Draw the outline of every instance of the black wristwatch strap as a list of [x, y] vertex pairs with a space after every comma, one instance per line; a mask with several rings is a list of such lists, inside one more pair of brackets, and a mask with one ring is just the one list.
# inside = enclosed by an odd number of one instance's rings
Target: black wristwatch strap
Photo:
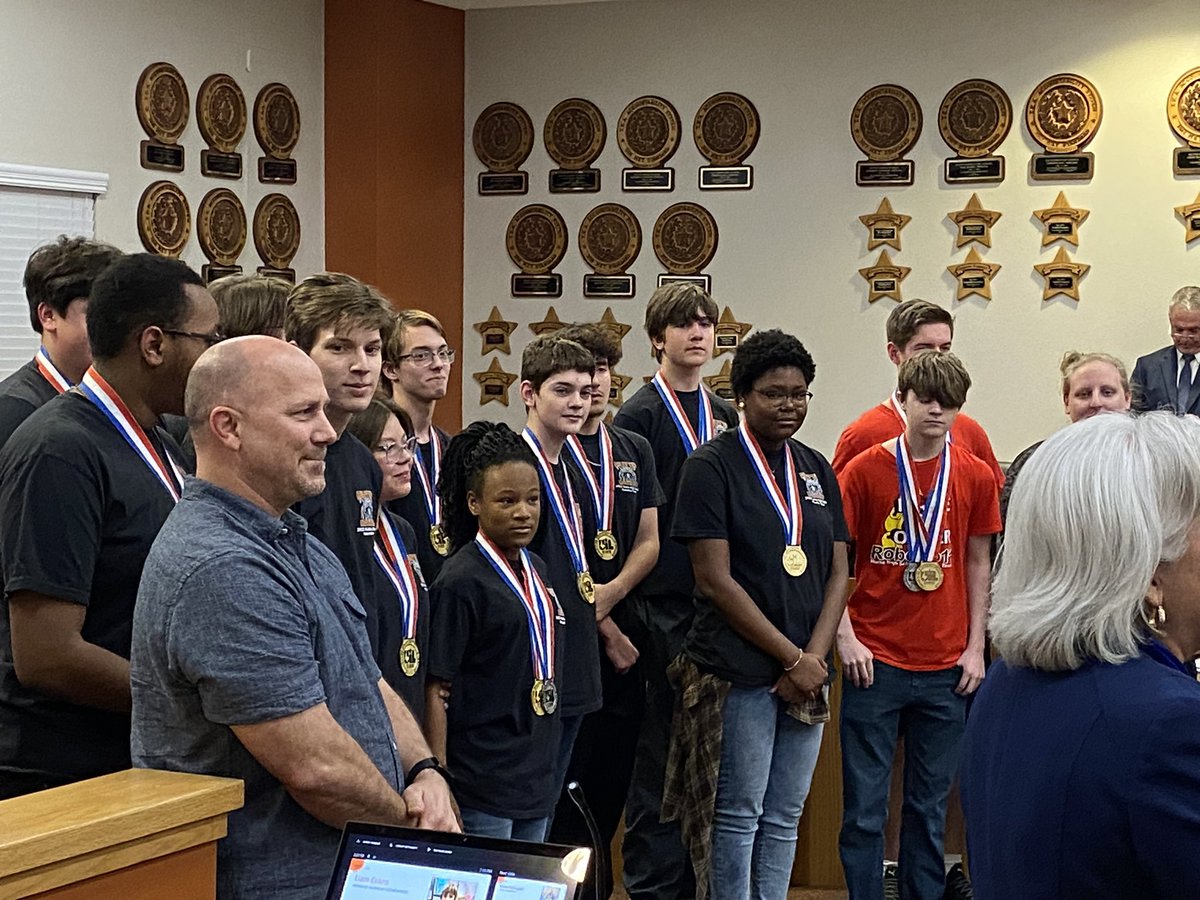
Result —
[[431, 769], [438, 773], [448, 784], [452, 784], [452, 777], [449, 773], [436, 757], [431, 756], [417, 761], [411, 768], [407, 774], [405, 784], [411, 785], [419, 774], [428, 769]]

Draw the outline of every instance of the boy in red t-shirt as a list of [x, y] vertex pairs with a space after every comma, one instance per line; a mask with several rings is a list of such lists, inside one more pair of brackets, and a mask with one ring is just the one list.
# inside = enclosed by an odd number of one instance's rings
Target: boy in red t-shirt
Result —
[[899, 370], [899, 398], [908, 422], [902, 435], [862, 451], [839, 475], [846, 520], [856, 547], [856, 586], [838, 634], [839, 655], [857, 662], [845, 664], [841, 719], [845, 811], [839, 844], [851, 900], [876, 900], [883, 895], [883, 837], [891, 764], [899, 736], [906, 741], [904, 804], [899, 861], [901, 896], [915, 900], [940, 900], [944, 889], [943, 838], [947, 797], [958, 766], [967, 697], [982, 683], [990, 568], [989, 537], [1001, 529], [996, 482], [987, 465], [946, 437], [970, 388], [970, 377], [956, 356], [928, 349], [904, 361]]

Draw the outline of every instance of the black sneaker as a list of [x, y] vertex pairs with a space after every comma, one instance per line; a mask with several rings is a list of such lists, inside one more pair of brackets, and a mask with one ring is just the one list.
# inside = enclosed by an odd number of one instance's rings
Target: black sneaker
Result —
[[946, 885], [943, 896], [944, 900], [973, 900], [973, 889], [961, 863], [955, 863], [946, 874]]
[[900, 891], [898, 877], [898, 866], [894, 864], [885, 864], [884, 868], [883, 883], [883, 896], [884, 900], [900, 900]]

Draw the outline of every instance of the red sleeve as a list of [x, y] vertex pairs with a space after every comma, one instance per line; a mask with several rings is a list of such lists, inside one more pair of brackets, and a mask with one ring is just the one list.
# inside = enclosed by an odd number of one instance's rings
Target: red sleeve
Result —
[[969, 536], [998, 534], [1003, 529], [999, 506], [999, 489], [984, 463], [977, 460], [972, 460], [977, 464], [972, 466], [972, 476], [973, 488], [971, 493], [972, 499], [970, 518], [967, 532]]
[[956, 422], [963, 446], [987, 466], [991, 472], [998, 491], [1003, 485], [1006, 478], [997, 460], [987, 434], [978, 422], [968, 416], [959, 416]]

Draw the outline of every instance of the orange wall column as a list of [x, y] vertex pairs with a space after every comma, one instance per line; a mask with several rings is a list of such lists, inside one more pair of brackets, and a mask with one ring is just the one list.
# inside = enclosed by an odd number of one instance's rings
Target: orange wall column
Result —
[[[464, 12], [415, 0], [325, 0], [325, 199], [326, 265], [329, 270], [346, 272], [378, 286], [399, 308], [417, 307], [435, 314], [445, 326], [450, 346], [461, 349], [463, 336]], [[437, 406], [437, 423], [453, 433], [461, 427], [461, 373], [451, 381], [446, 398]]]

